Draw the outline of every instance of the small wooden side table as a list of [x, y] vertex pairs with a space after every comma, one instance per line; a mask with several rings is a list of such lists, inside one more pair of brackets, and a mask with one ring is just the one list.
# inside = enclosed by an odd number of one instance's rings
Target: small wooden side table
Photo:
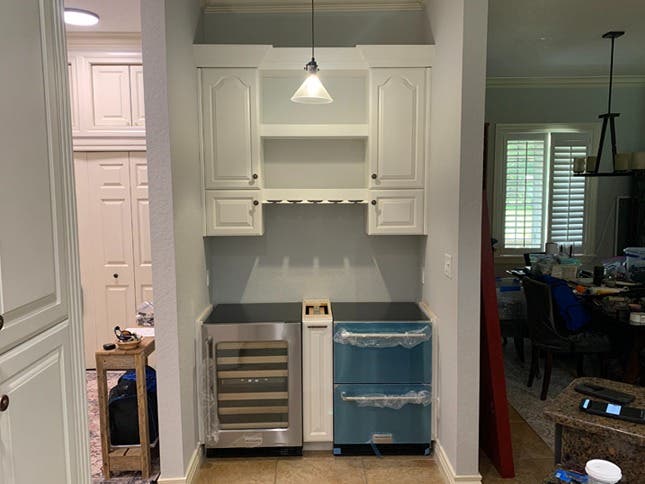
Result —
[[[112, 471], [141, 471], [143, 479], [150, 477], [151, 471], [150, 444], [146, 379], [145, 369], [149, 355], [155, 350], [155, 342], [153, 337], [144, 337], [137, 348], [129, 350], [116, 349], [107, 351], [102, 349], [96, 352], [96, 364], [101, 436], [102, 458], [103, 463], [102, 468], [103, 474], [106, 479], [110, 479]], [[128, 447], [117, 447], [112, 449], [109, 426], [108, 392], [106, 371], [135, 369], [136, 375], [136, 380], [140, 445]]]

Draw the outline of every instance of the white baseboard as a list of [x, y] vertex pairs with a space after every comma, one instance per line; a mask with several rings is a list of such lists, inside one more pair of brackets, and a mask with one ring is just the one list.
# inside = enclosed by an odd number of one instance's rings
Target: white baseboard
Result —
[[175, 478], [161, 478], [156, 481], [160, 484], [190, 484], [194, 480], [201, 465], [203, 455], [201, 445], [196, 448], [191, 457], [185, 477]]
[[448, 482], [451, 484], [457, 483], [462, 484], [481, 484], [482, 478], [480, 474], [470, 475], [457, 475], [444, 450], [440, 443], [437, 440], [434, 447], [435, 453], [441, 469]]

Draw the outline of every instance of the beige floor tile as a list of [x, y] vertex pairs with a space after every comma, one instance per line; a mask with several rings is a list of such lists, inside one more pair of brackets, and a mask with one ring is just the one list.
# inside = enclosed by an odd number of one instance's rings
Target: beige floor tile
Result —
[[204, 462], [197, 476], [196, 481], [199, 484], [271, 484], [275, 483], [275, 479], [277, 459], [241, 459], [209, 459]]
[[364, 484], [365, 480], [361, 458], [345, 457], [335, 457], [327, 455], [326, 457], [318, 456], [307, 456], [300, 458], [282, 458], [278, 460], [276, 475], [276, 483], [283, 484], [312, 484], [316, 483], [327, 484]]
[[415, 466], [405, 467], [401, 465], [390, 467], [385, 466], [379, 467], [366, 468], [365, 473], [368, 484], [415, 484], [419, 483], [438, 484], [445, 484], [446, 482], [442, 474], [438, 468], [425, 466]]

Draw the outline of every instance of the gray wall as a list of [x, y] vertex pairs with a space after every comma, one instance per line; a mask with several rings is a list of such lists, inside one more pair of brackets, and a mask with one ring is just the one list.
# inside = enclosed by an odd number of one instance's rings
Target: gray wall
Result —
[[[498, 123], [588, 123], [598, 122], [597, 115], [607, 110], [607, 90], [604, 86], [592, 87], [488, 88], [486, 92], [486, 121], [491, 123], [489, 143], [489, 190], [493, 190], [494, 170], [494, 146], [495, 134], [494, 125]], [[618, 151], [645, 151], [645, 87], [636, 87], [616, 86], [614, 90], [613, 110], [622, 113], [616, 121]], [[630, 178], [597, 178], [598, 190], [596, 228], [596, 254], [600, 259], [613, 255], [615, 214], [615, 203], [617, 195], [630, 195]], [[605, 169], [609, 168], [610, 157], [603, 155], [603, 164]]]
[[[357, 44], [409, 44], [432, 43], [431, 35], [426, 17], [423, 11], [409, 12], [350, 12], [340, 13], [324, 12], [316, 13], [316, 46], [327, 47], [353, 46]], [[197, 40], [202, 43], [267, 44], [283, 47], [294, 47], [309, 46], [311, 42], [311, 28], [310, 15], [303, 13], [277, 14], [244, 14], [225, 13], [203, 15], [203, 28], [202, 37]]]
[[365, 228], [365, 205], [326, 205], [264, 206], [265, 234], [261, 237], [210, 237], [205, 239], [207, 262], [210, 272], [211, 299], [217, 303], [246, 302], [274, 302], [299, 301], [304, 297], [328, 297], [334, 301], [418, 301], [420, 296], [421, 248], [422, 236], [367, 236]]

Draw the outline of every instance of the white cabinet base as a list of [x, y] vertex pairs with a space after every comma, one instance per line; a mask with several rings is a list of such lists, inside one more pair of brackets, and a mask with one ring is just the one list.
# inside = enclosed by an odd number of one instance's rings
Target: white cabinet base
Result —
[[303, 442], [318, 442], [322, 444], [333, 441], [333, 352], [332, 329], [333, 323], [323, 323], [313, 322], [303, 324]]
[[424, 190], [370, 190], [370, 200], [367, 208], [368, 212], [368, 224], [367, 231], [368, 235], [424, 235]]
[[257, 192], [238, 190], [205, 190], [205, 212], [206, 218], [204, 235], [208, 236], [219, 235], [237, 236], [254, 235], [263, 235], [264, 230], [263, 226], [262, 205]]

